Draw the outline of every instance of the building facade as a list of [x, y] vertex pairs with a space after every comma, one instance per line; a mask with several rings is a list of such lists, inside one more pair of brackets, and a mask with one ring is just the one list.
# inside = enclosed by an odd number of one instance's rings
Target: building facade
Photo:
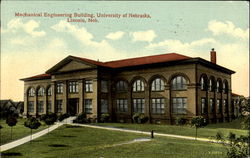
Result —
[[216, 64], [216, 53], [213, 49], [211, 52], [211, 61], [207, 61], [201, 58], [193, 58], [174, 53], [121, 60], [106, 62], [101, 62], [79, 57], [69, 56], [58, 63], [50, 69], [44, 74], [22, 79], [24, 82], [24, 113], [31, 115], [40, 115], [47, 112], [68, 113], [71, 115], [76, 115], [83, 112], [89, 117], [97, 121], [102, 113], [110, 113], [113, 122], [131, 122], [133, 113], [143, 113], [148, 116], [150, 123], [165, 123], [172, 124], [177, 117], [183, 117], [189, 119], [194, 116], [198, 115], [202, 115], [211, 122], [219, 122], [230, 121], [234, 114], [231, 102], [231, 75], [236, 72]]

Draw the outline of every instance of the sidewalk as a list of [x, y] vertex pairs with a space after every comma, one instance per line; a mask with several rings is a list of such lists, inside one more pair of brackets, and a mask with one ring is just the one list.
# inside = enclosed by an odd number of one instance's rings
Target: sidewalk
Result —
[[[49, 130], [48, 132], [48, 128], [45, 129], [39, 132], [32, 134], [32, 140], [33, 140], [42, 136], [48, 133], [49, 131], [50, 132], [63, 125], [63, 124], [70, 123], [71, 123], [74, 118], [73, 117], [69, 117], [71, 118], [68, 118], [62, 121], [63, 122], [58, 122], [50, 127], [49, 126]], [[0, 147], [0, 151], [2, 152], [13, 148], [28, 142], [30, 141], [30, 135], [29, 135], [25, 137], [14, 141], [3, 145], [1, 146]]]

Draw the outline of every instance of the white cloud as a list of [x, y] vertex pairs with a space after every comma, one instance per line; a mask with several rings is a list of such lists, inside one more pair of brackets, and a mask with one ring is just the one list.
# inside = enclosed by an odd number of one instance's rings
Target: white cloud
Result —
[[145, 48], [150, 49], [163, 49], [168, 51], [169, 52], [178, 52], [183, 53], [188, 52], [186, 53], [195, 52], [194, 50], [198, 47], [202, 46], [216, 43], [216, 41], [214, 39], [210, 38], [204, 38], [199, 40], [198, 40], [190, 42], [191, 43], [185, 43], [179, 40], [167, 40], [157, 43], [152, 43], [150, 44]]
[[6, 29], [1, 28], [2, 33], [8, 33], [6, 32], [16, 33], [21, 29], [25, 32], [33, 37], [41, 37], [46, 35], [45, 31], [34, 31], [39, 28], [40, 24], [41, 23], [34, 20], [29, 20], [29, 21], [25, 23], [20, 19], [19, 18], [17, 19], [13, 19], [8, 22], [7, 27]]
[[106, 38], [113, 40], [117, 40], [123, 37], [125, 33], [121, 31], [116, 31], [118, 32], [110, 33], [107, 35], [106, 34]]
[[133, 41], [144, 41], [149, 42], [153, 41], [156, 36], [157, 38], [156, 32], [155, 34], [154, 30], [150, 30], [146, 31], [142, 31], [134, 32], [130, 33], [131, 37], [132, 35]]
[[209, 22], [207, 30], [211, 31], [214, 35], [218, 35], [225, 34], [230, 35], [237, 38], [248, 39], [249, 39], [249, 28], [245, 30], [241, 29], [242, 28], [238, 28], [230, 21], [223, 22], [219, 21], [213, 20]]

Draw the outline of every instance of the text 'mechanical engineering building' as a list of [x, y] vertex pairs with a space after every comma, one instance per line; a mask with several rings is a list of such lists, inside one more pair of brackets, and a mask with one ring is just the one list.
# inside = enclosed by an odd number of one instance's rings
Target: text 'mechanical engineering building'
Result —
[[235, 108], [231, 102], [232, 93], [231, 88], [231, 75], [236, 72], [216, 64], [216, 53], [213, 48], [210, 53], [211, 61], [208, 61], [201, 58], [194, 58], [174, 53], [142, 57], [106, 62], [101, 62], [79, 57], [69, 56], [58, 63], [50, 69], [44, 74], [22, 79], [24, 82], [24, 113], [31, 115], [40, 115], [47, 112], [68, 113], [71, 115], [76, 115], [83, 112], [89, 117], [97, 121], [102, 113], [110, 113], [113, 122], [131, 122], [133, 113], [143, 113], [148, 116], [150, 123], [173, 123], [177, 117], [190, 118], [197, 115], [202, 115], [211, 122], [217, 122], [230, 121], [234, 116]]

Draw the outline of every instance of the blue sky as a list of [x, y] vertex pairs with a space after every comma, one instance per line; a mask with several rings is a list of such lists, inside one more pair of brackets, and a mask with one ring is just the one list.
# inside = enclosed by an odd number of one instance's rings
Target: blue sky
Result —
[[[249, 3], [245, 1], [218, 1], [214, 2], [210, 1], [204, 2], [186, 1], [154, 2], [150, 1], [138, 2], [114, 2], [101, 1], [93, 2], [87, 1], [83, 2], [75, 1], [72, 2], [64, 1], [45, 2], [3, 1], [1, 5], [1, 41], [2, 45], [1, 50], [1, 99], [11, 98], [15, 100], [22, 100], [23, 96], [23, 84], [19, 79], [25, 77], [43, 73], [48, 69], [68, 55], [72, 55], [90, 58], [96, 60], [106, 61], [139, 56], [159, 54], [175, 52], [193, 57], [201, 57], [209, 61], [209, 50], [214, 47], [217, 52], [217, 64], [228, 68], [238, 72], [232, 76], [233, 92], [249, 96], [248, 88], [249, 72]], [[74, 22], [70, 23], [66, 22], [67, 18], [29, 17], [15, 17], [16, 12], [25, 13], [90, 13], [123, 14], [129, 13], [138, 14], [150, 14], [151, 18], [147, 19], [131, 18], [98, 18], [99, 23], [78, 23]]]

